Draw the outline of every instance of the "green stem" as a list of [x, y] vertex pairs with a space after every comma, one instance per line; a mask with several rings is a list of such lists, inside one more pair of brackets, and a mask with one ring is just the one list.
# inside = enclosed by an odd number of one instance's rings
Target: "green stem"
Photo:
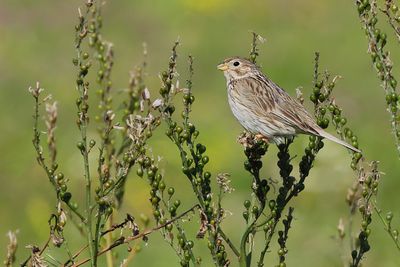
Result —
[[[93, 261], [95, 266], [97, 265], [97, 259], [98, 255], [99, 243], [101, 236], [101, 232], [103, 228], [102, 226], [101, 228], [101, 222], [103, 218], [104, 212], [104, 207], [101, 207], [101, 205], [98, 205], [97, 212], [97, 219], [95, 229], [95, 236], [93, 242], [93, 252], [94, 257]], [[98, 160], [98, 164], [99, 186], [100, 190], [99, 194], [101, 194], [100, 197], [104, 197], [104, 178], [102, 174], [102, 160], [104, 151], [106, 144], [106, 140], [108, 140], [111, 129], [109, 126], [105, 131], [105, 136], [106, 136], [103, 140], [100, 147]]]
[[[176, 227], [184, 242], [186, 244], [188, 240], [187, 240], [185, 232], [180, 225], [178, 221], [174, 221], [173, 223]], [[188, 249], [190, 257], [191, 260], [194, 266], [200, 266], [196, 262], [195, 256], [194, 256], [192, 248], [189, 247]], [[182, 257], [182, 253], [174, 247], [173, 243], [173, 239], [172, 238], [170, 242], [168, 242], [169, 244], [175, 251], [178, 256], [178, 257]], [[162, 199], [162, 203], [163, 203], [165, 207], [169, 208], [169, 206], [170, 206], [168, 202], [167, 203], [163, 197]], [[163, 236], [165, 236], [165, 232], [162, 232]], [[170, 220], [173, 220], [173, 217], [171, 217]], [[167, 241], [165, 237], [163, 238]]]
[[[89, 152], [88, 150], [87, 133], [87, 122], [86, 113], [81, 108], [78, 112], [82, 113], [79, 125], [79, 129], [81, 133], [81, 139], [83, 146], [81, 153], [83, 157], [84, 163], [84, 174], [86, 183], [85, 186], [86, 190], [85, 194], [86, 198], [86, 228], [89, 247], [91, 259], [91, 266], [95, 267], [96, 265], [95, 261], [95, 257], [93, 249], [94, 245], [92, 234], [92, 229], [91, 206], [91, 181], [89, 165], [89, 160], [88, 156]], [[78, 86], [78, 91], [80, 92], [82, 100], [86, 103], [87, 99], [85, 99], [84, 92], [85, 89], [83, 83]], [[77, 57], [79, 62], [81, 66], [81, 52], [80, 47], [77, 47]]]
[[[113, 254], [109, 251], [106, 255], [107, 267], [113, 267], [114, 265], [114, 258]], [[111, 232], [106, 235], [106, 246], [109, 247], [111, 245], [112, 241], [112, 232]], [[111, 214], [109, 219], [107, 221], [108, 227], [111, 228], [113, 224], [113, 215]]]
[[[92, 233], [91, 202], [91, 180], [89, 166], [89, 161], [88, 154], [89, 154], [87, 138], [87, 124], [88, 126], [87, 110], [81, 109], [80, 107], [78, 108], [79, 114], [79, 129], [81, 133], [81, 141], [83, 145], [81, 149], [81, 153], [83, 157], [84, 163], [84, 173], [86, 184], [85, 186], [86, 190], [85, 194], [86, 198], [86, 225], [87, 238], [90, 254], [90, 261], [92, 267], [96, 267], [96, 257], [94, 254], [94, 245]], [[86, 34], [82, 35], [82, 33], [87, 31], [86, 26], [87, 21], [86, 18], [90, 9], [88, 5], [84, 16], [80, 15], [78, 27], [76, 31], [76, 39], [75, 44], [77, 59], [77, 67], [80, 68], [82, 65], [82, 59], [81, 57], [82, 51], [81, 47], [82, 41], [85, 38]], [[88, 99], [85, 91], [86, 89], [83, 81], [78, 83], [77, 84], [77, 88], [83, 103], [86, 104]], [[81, 76], [80, 70], [78, 69], [78, 79], [84, 79]]]
[[264, 266], [264, 258], [267, 251], [273, 235], [275, 233], [275, 229], [279, 221], [279, 219], [275, 219], [273, 226], [271, 228], [267, 238], [266, 237], [266, 242], [264, 247], [260, 255], [259, 262], [258, 261], [258, 266], [260, 267]]
[[100, 206], [99, 208], [99, 213], [97, 217], [96, 225], [95, 230], [95, 237], [93, 243], [94, 257], [93, 262], [94, 260], [94, 266], [97, 266], [97, 260], [98, 254], [99, 242], [101, 234], [101, 228], [102, 230], [101, 223], [103, 217], [101, 212], [100, 214]]
[[[184, 232], [184, 229], [181, 228], [178, 222], [179, 221], [175, 221], [175, 224], [185, 243], [187, 242], [187, 240], [186, 236]], [[191, 260], [194, 266], [200, 266], [196, 261], [195, 257], [193, 253], [193, 251], [190, 247], [190, 249], [188, 249]], [[171, 219], [173, 219], [172, 217]]]
[[[385, 90], [385, 94], [388, 95], [392, 93], [396, 93], [396, 87], [390, 87], [391, 80], [393, 76], [391, 70], [393, 69], [387, 67], [386, 62], [390, 62], [388, 51], [385, 52], [383, 49], [383, 45], [379, 48], [379, 41], [375, 35], [375, 31], [379, 29], [374, 25], [369, 23], [368, 17], [370, 14], [373, 18], [377, 16], [375, 9], [376, 9], [376, 2], [372, 7], [371, 11], [367, 13], [360, 14], [360, 18], [366, 30], [366, 34], [369, 42], [370, 47], [375, 46], [375, 51], [377, 58], [372, 61], [375, 66], [376, 59], [381, 64], [382, 68], [381, 70], [377, 69], [377, 74], [383, 75], [382, 86]], [[390, 120], [393, 133], [395, 137], [395, 143], [397, 151], [400, 155], [400, 136], [397, 135], [400, 125], [396, 119], [397, 113], [397, 108], [393, 112], [390, 106], [395, 105], [396, 107], [396, 102], [391, 104], [387, 104], [387, 109], [391, 116]], [[372, 54], [372, 52], [369, 53]]]
[[[40, 166], [43, 168], [47, 175], [49, 180], [53, 186], [56, 192], [56, 196], [59, 201], [60, 199], [58, 192], [59, 190], [57, 185], [52, 175], [49, 171], [49, 167], [46, 165], [40, 145], [40, 133], [38, 129], [39, 111], [39, 96], [33, 98], [35, 99], [34, 124], [34, 134], [33, 143], [37, 156], [37, 160]], [[63, 202], [67, 205], [71, 212], [78, 216], [82, 223], [86, 223], [86, 219], [85, 218], [76, 208], [72, 206], [70, 202]]]
[[92, 233], [91, 202], [91, 180], [89, 167], [89, 163], [87, 145], [87, 137], [86, 133], [87, 125], [85, 119], [80, 123], [82, 123], [80, 127], [83, 145], [84, 145], [84, 149], [82, 151], [84, 162], [84, 168], [86, 184], [85, 188], [87, 189], [85, 193], [86, 197], [86, 214], [87, 222], [86, 227], [90, 254], [91, 256], [91, 266], [96, 267], [96, 260], [97, 258], [95, 253], [94, 255], [95, 245], [96, 245], [93, 239]]
[[255, 230], [256, 226], [256, 219], [246, 230], [242, 237], [240, 245], [240, 251], [239, 266], [242, 267], [250, 267], [251, 261], [251, 250], [247, 255], [246, 248], [246, 244], [248, 240], [250, 234]]
[[72, 206], [70, 202], [66, 203], [66, 204], [73, 213], [78, 216], [81, 221], [81, 222], [86, 223], [86, 220], [84, 216]]
[[[195, 178], [190, 174], [186, 174], [190, 182], [200, 205], [202, 211], [206, 208], [205, 207], [204, 201], [202, 195], [197, 186], [198, 185], [195, 185], [193, 181]], [[188, 167], [187, 159], [183, 148], [179, 141], [175, 135], [172, 135], [171, 139], [176, 145], [179, 150], [182, 163], [184, 167]], [[207, 229], [208, 234], [209, 238], [208, 239], [213, 245], [214, 248], [215, 246], [216, 241], [217, 240], [213, 239], [212, 234], [210, 229]], [[218, 259], [215, 251], [211, 250], [212, 257], [215, 265], [219, 267], [218, 260]], [[167, 117], [166, 121], [169, 128], [172, 123], [171, 117]], [[196, 158], [194, 155], [193, 145], [190, 146], [190, 151], [192, 155], [194, 160], [196, 160]]]
[[240, 253], [233, 243], [232, 242], [226, 235], [220, 227], [218, 228], [218, 232], [220, 235], [225, 241], [229, 246], [234, 253], [237, 257], [240, 257]]
[[374, 205], [373, 204], [374, 209], [378, 215], [378, 216], [383, 224], [384, 226], [385, 231], [388, 233], [395, 244], [398, 250], [400, 251], [400, 245], [397, 238], [396, 238], [390, 230], [390, 227], [383, 217], [382, 218], [381, 211]]

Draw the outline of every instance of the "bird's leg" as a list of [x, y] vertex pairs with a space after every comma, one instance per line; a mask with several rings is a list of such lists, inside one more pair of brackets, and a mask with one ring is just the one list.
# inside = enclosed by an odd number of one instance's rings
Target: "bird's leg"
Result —
[[248, 132], [244, 132], [240, 134], [237, 139], [238, 143], [239, 143], [244, 146], [247, 147], [252, 146], [253, 140], [252, 134]]
[[242, 134], [238, 136], [237, 141], [242, 145], [246, 147], [250, 147], [254, 145], [257, 141], [262, 141], [266, 143], [267, 144], [269, 143], [269, 139], [263, 135], [262, 134], [258, 134], [254, 135], [248, 132], [243, 132]]
[[268, 144], [269, 143], [269, 139], [263, 135], [261, 134], [256, 134], [255, 137], [256, 139], [261, 140]]

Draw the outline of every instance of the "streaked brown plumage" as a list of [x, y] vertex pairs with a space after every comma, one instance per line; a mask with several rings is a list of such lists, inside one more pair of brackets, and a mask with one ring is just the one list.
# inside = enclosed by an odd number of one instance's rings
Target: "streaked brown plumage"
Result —
[[302, 104], [288, 94], [276, 84], [269, 79], [249, 60], [237, 57], [225, 59], [222, 64], [218, 65], [218, 69], [223, 71], [227, 82], [228, 98], [231, 109], [234, 115], [245, 129], [254, 134], [259, 135], [268, 140], [278, 144], [283, 142], [285, 138], [289, 138], [299, 134], [308, 134], [323, 137], [340, 144], [356, 152], [361, 152], [345, 142], [326, 132], [320, 127], [316, 123], [312, 117], [307, 111]]

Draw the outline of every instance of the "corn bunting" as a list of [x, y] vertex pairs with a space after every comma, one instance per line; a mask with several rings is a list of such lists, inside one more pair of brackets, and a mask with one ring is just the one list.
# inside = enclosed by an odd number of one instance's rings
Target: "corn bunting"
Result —
[[233, 57], [223, 61], [223, 63], [217, 66], [219, 70], [223, 71], [227, 82], [228, 99], [230, 107], [235, 117], [245, 129], [257, 137], [269, 142], [273, 142], [277, 144], [284, 142], [285, 138], [291, 138], [297, 134], [304, 134], [313, 135], [325, 138], [342, 145], [356, 152], [361, 152], [347, 143], [326, 132], [320, 127], [317, 124], [301, 103], [300, 103], [262, 73], [256, 65], [249, 60], [237, 57]]

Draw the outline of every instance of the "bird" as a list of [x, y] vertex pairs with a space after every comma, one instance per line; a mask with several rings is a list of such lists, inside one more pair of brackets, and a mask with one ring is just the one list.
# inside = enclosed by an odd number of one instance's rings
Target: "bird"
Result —
[[228, 98], [229, 105], [233, 114], [246, 131], [267, 142], [271, 142], [278, 145], [285, 142], [285, 138], [292, 138], [298, 134], [303, 134], [312, 135], [327, 139], [339, 144], [355, 152], [361, 153], [361, 151], [342, 140], [324, 131], [315, 121], [302, 104], [292, 97], [283, 89], [267, 77], [256, 64], [247, 59], [239, 57], [229, 57], [216, 67], [222, 71], [226, 79]]

